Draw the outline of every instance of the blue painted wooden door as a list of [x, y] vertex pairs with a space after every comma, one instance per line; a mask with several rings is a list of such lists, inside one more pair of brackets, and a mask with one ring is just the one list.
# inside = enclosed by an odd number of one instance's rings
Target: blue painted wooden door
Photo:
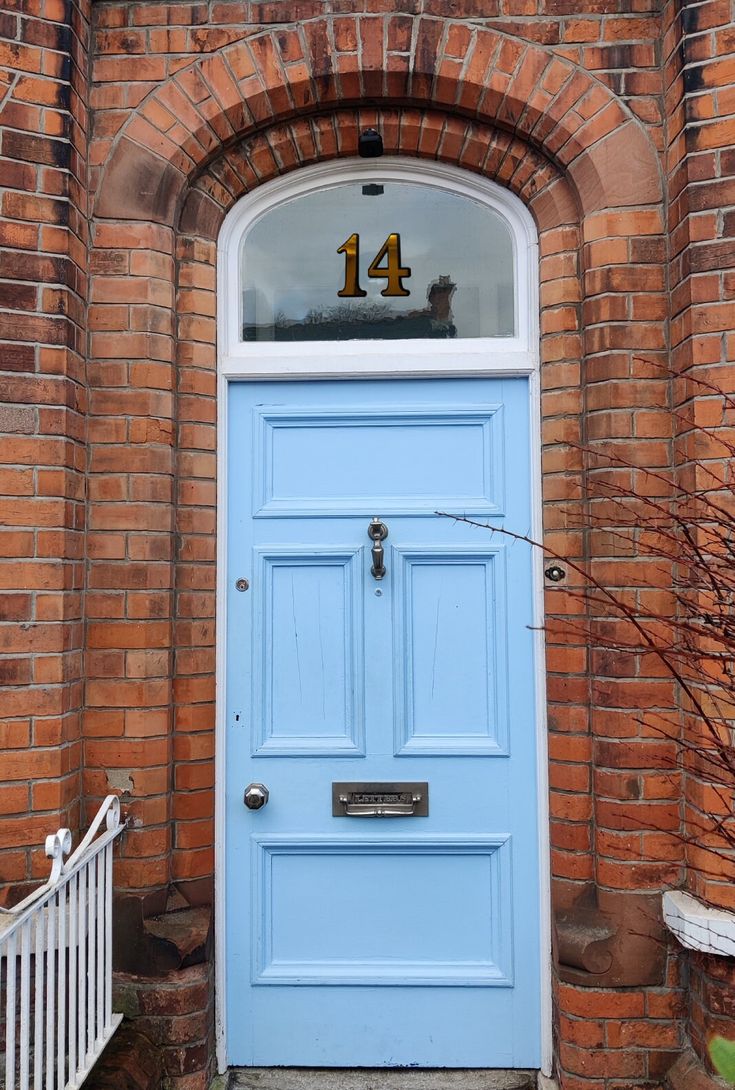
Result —
[[[229, 396], [229, 466], [226, 857], [227, 861], [226, 1007], [229, 1062], [236, 1065], [534, 1067], [540, 1062], [540, 964], [531, 559], [527, 545], [436, 515], [446, 510], [526, 533], [530, 527], [528, 389], [525, 379], [435, 379], [430, 380], [233, 384]], [[333, 817], [331, 784], [336, 781], [429, 782], [428, 817]], [[377, 515], [388, 527], [383, 580], [372, 577], [369, 520]], [[261, 811], [245, 809], [242, 792], [251, 780], [267, 784], [271, 798]], [[249, 591], [235, 589], [238, 578], [249, 580]]]

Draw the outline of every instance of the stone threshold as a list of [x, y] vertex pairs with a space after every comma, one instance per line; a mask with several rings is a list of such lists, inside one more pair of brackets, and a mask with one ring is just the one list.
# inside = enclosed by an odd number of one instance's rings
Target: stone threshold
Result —
[[228, 1073], [226, 1090], [536, 1090], [541, 1087], [552, 1090], [554, 1083], [541, 1077], [540, 1083], [537, 1071], [472, 1069], [360, 1068], [341, 1069], [337, 1068], [316, 1069], [302, 1068], [233, 1068]]

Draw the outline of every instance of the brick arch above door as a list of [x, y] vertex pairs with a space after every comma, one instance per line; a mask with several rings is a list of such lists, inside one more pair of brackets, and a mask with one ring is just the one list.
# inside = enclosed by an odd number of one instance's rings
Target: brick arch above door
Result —
[[504, 129], [539, 149], [569, 175], [584, 212], [656, 204], [662, 193], [659, 159], [647, 134], [622, 101], [599, 80], [551, 51], [490, 29], [439, 18], [402, 16], [323, 17], [281, 29], [265, 31], [225, 47], [181, 69], [152, 91], [128, 117], [97, 179], [96, 215], [100, 218], [129, 219], [172, 224], [186, 185], [228, 146], [279, 121], [320, 113], [351, 104], [405, 104], [442, 110]]
[[529, 208], [541, 232], [565, 225], [579, 225], [580, 213], [574, 188], [554, 163], [520, 137], [497, 128], [444, 111], [403, 106], [382, 106], [342, 109], [273, 124], [229, 146], [192, 181], [183, 198], [177, 227], [181, 234], [216, 240], [224, 217], [237, 200], [260, 185], [300, 167], [332, 159], [356, 156], [359, 134], [368, 127], [377, 127], [381, 133], [385, 153], [452, 164], [495, 182], [514, 193]]

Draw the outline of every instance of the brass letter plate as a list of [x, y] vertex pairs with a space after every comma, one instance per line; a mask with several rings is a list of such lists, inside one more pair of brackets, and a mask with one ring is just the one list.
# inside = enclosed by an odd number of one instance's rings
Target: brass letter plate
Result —
[[333, 782], [332, 787], [332, 815], [336, 817], [409, 817], [428, 816], [429, 810], [428, 782]]

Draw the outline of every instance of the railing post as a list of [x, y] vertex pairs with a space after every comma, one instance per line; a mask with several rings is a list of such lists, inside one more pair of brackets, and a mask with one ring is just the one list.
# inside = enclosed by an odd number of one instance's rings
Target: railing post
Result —
[[5, 1061], [6, 1087], [15, 1088], [15, 1053], [16, 999], [15, 991], [16, 987], [16, 936], [13, 932], [8, 939], [6, 959], [6, 1050]]

